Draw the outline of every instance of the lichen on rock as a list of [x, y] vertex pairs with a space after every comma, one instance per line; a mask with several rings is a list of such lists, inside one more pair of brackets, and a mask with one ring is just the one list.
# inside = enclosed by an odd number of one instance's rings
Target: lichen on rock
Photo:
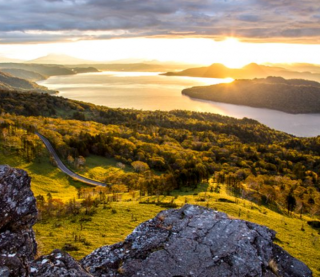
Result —
[[1, 165], [0, 168], [0, 251], [0, 276], [29, 276], [29, 268], [28, 263], [33, 260], [37, 252], [37, 245], [32, 227], [36, 221], [37, 217], [36, 201], [30, 188], [30, 178], [25, 171]]
[[[155, 218], [141, 224], [128, 236], [124, 242], [110, 246], [105, 246], [96, 250], [82, 260], [81, 264], [95, 276], [215, 276], [219, 277], [228, 276], [312, 276], [311, 272], [306, 265], [297, 260], [273, 243], [275, 232], [266, 227], [237, 219], [231, 219], [224, 213], [198, 206], [186, 205], [180, 209], [167, 210], [158, 214]], [[277, 264], [277, 269], [270, 266], [270, 260]]]

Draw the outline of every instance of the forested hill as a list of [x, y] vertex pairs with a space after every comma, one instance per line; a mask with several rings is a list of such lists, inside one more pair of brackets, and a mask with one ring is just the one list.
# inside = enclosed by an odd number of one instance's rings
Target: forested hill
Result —
[[[105, 124], [117, 124], [139, 129], [138, 126], [165, 128], [169, 128], [178, 130], [183, 129], [190, 131], [204, 132], [209, 131], [232, 136], [237, 140], [243, 142], [256, 142], [267, 143], [280, 142], [293, 136], [271, 129], [255, 120], [246, 118], [240, 119], [209, 113], [202, 113], [189, 111], [175, 110], [169, 112], [161, 111], [142, 111], [130, 109], [115, 109], [74, 100], [66, 99], [62, 97], [55, 97], [45, 94], [34, 93], [14, 92], [0, 90], [0, 114], [3, 112], [9, 112], [17, 115], [32, 116], [58, 117], [66, 119], [76, 119], [90, 121], [94, 121]], [[182, 140], [185, 135], [181, 135]]]
[[297, 207], [303, 207], [303, 212], [319, 213], [320, 209], [320, 177], [320, 138], [299, 138], [273, 130], [253, 120], [245, 118], [241, 120], [213, 114], [174, 110], [170, 112], [160, 111], [144, 111], [125, 109], [113, 109], [38, 93], [11, 92], [1, 91], [0, 96], [0, 144], [13, 155], [22, 155], [29, 161], [41, 155], [41, 144], [34, 134], [35, 130], [47, 137], [63, 159], [76, 160], [93, 154], [114, 159], [124, 164], [131, 165], [137, 162], [146, 169], [150, 168], [161, 173], [161, 177], [151, 172], [151, 176], [143, 178], [137, 175], [123, 175], [122, 182], [130, 189], [140, 189], [151, 194], [169, 192], [182, 186], [196, 188], [200, 182], [214, 175], [216, 181], [229, 184], [232, 191], [259, 203], [268, 203], [278, 210], [285, 209], [288, 195], [297, 198]]
[[48, 90], [45, 86], [41, 86], [33, 82], [27, 80], [12, 76], [11, 74], [2, 72], [0, 70], [0, 89], [5, 90], [11, 91], [15, 90], [30, 91], [38, 92], [53, 93], [57, 93], [54, 91]]
[[240, 105], [244, 105], [253, 107], [273, 109], [295, 114], [302, 113], [320, 113], [320, 83], [312, 81], [297, 79], [286, 80], [280, 77], [269, 77], [264, 79], [244, 80], [235, 80], [233, 83], [189, 88], [182, 91], [182, 94], [189, 96], [193, 98], [233, 104]]

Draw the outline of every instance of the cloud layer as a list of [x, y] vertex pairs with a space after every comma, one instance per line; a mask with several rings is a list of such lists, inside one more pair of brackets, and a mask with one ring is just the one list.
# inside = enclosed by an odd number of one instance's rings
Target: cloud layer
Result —
[[258, 40], [265, 39], [273, 41], [320, 43], [320, 0], [303, 0], [299, 1], [287, 0], [172, 0], [82, 0], [0, 0], [0, 43], [29, 42], [46, 42], [85, 39], [98, 39], [124, 37], [180, 36], [191, 36], [221, 38], [228, 36], [240, 37], [249, 40]]

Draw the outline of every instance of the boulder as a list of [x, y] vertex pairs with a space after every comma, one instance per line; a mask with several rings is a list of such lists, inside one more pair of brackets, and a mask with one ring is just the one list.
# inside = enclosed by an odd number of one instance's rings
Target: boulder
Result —
[[0, 226], [0, 230], [9, 229], [13, 231], [24, 229], [30, 229], [35, 224], [37, 217], [36, 200], [30, 188], [30, 183], [31, 179], [25, 171], [1, 165], [0, 168], [0, 219], [1, 217]]
[[158, 214], [155, 218], [141, 224], [127, 237], [125, 241], [114, 245], [101, 247], [81, 260], [81, 264], [94, 276], [181, 276], [215, 276], [219, 277], [236, 276], [281, 276], [285, 277], [312, 276], [312, 273], [306, 265], [291, 256], [278, 246], [273, 243], [275, 232], [269, 228], [238, 219], [229, 218], [226, 214], [202, 207], [191, 205], [186, 205], [180, 209], [167, 210]]
[[30, 276], [35, 277], [92, 277], [92, 275], [85, 271], [78, 262], [75, 261], [70, 255], [59, 250], [54, 250], [51, 254], [43, 256], [38, 259], [30, 264], [30, 272], [31, 272]]
[[25, 171], [1, 165], [0, 168], [0, 229], [0, 276], [29, 276], [29, 268], [28, 263], [34, 259], [37, 251], [37, 245], [32, 227], [36, 221], [37, 217], [36, 201], [30, 187], [30, 178]]

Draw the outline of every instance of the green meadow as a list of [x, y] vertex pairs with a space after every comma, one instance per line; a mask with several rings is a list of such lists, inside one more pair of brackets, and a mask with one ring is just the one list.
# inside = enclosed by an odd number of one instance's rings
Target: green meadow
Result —
[[[39, 248], [39, 255], [45, 254], [57, 248], [64, 249], [78, 260], [100, 246], [121, 242], [137, 225], [153, 217], [167, 205], [176, 205], [180, 207], [187, 203], [200, 205], [218, 210], [226, 213], [233, 218], [238, 218], [267, 226], [277, 232], [275, 242], [295, 257], [306, 263], [312, 270], [315, 276], [320, 276], [320, 237], [318, 231], [310, 227], [307, 223], [311, 218], [294, 214], [289, 216], [285, 213], [279, 214], [263, 206], [259, 206], [254, 203], [228, 195], [225, 185], [221, 185], [217, 191], [217, 184], [211, 181], [200, 184], [197, 189], [184, 188], [178, 191], [173, 191], [170, 195], [146, 196], [140, 197], [138, 190], [134, 193], [121, 193], [121, 201], [109, 202], [105, 205], [99, 204], [92, 215], [85, 215], [83, 210], [79, 215], [46, 218], [38, 222], [34, 227]], [[49, 191], [54, 199], [59, 199], [65, 203], [74, 198], [79, 203], [83, 199], [77, 199], [77, 189], [89, 187], [68, 177], [50, 163], [48, 156], [44, 156], [38, 161], [27, 163], [14, 156], [7, 156], [0, 152], [0, 163], [26, 170], [32, 178], [31, 187], [36, 196], [40, 194], [46, 197]], [[77, 171], [87, 177], [110, 174], [120, 171], [127, 172], [132, 172], [132, 168], [128, 166], [123, 170], [116, 167], [117, 160], [91, 156], [86, 159], [86, 168]]]

